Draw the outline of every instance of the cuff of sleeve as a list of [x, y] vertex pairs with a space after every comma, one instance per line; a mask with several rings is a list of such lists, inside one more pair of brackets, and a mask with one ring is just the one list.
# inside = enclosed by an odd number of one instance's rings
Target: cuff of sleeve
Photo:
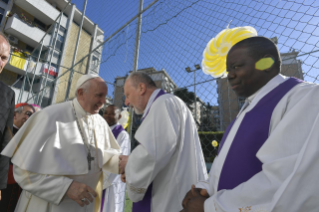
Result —
[[119, 174], [119, 155], [115, 155], [113, 156], [108, 160], [106, 164], [103, 165], [103, 169], [106, 171], [116, 174]]
[[61, 201], [62, 201], [66, 194], [66, 193], [70, 186], [73, 181], [72, 179], [65, 177], [64, 178], [63, 176], [62, 181], [61, 183], [65, 186], [63, 186], [60, 196], [57, 199], [57, 200], [56, 204], [59, 205]]
[[204, 212], [217, 212], [217, 210], [216, 206], [214, 202], [214, 198], [212, 197], [208, 198], [204, 203]]
[[196, 186], [195, 184], [196, 188], [200, 188], [205, 189], [208, 191], [209, 191], [209, 183], [205, 181], [201, 181], [197, 183], [196, 182]]

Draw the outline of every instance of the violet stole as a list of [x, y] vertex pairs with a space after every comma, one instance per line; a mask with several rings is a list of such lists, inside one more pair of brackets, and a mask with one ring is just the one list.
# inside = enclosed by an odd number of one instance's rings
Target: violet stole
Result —
[[[140, 202], [133, 203], [133, 207], [132, 212], [151, 212], [151, 208], [152, 192], [152, 183], [151, 183], [148, 188], [144, 196], [143, 200], [139, 201]], [[152, 103], [153, 104], [157, 98], [165, 94], [167, 94], [162, 90], [160, 90], [156, 97], [154, 99]], [[141, 121], [143, 122], [143, 121], [148, 114], [150, 110], [152, 105], [151, 105], [148, 111], [146, 111], [145, 115], [142, 119]]]
[[[262, 170], [262, 164], [256, 156], [257, 152], [268, 138], [269, 132], [270, 122], [273, 111], [278, 103], [291, 89], [302, 81], [294, 78], [290, 78], [276, 87], [259, 101], [255, 107], [251, 111], [247, 112], [243, 120], [238, 129], [231, 146], [227, 154], [221, 173], [218, 187], [218, 191], [224, 189], [232, 189], [244, 182], [245, 182]], [[222, 139], [219, 151], [222, 147], [235, 120], [234, 120], [227, 129]]]
[[[118, 135], [125, 129], [121, 126], [123, 125], [118, 124], [120, 125], [115, 126], [112, 131], [113, 134], [116, 139], [117, 139]], [[104, 206], [105, 196], [106, 189], [104, 189], [102, 193], [101, 206], [101, 211], [102, 211]]]

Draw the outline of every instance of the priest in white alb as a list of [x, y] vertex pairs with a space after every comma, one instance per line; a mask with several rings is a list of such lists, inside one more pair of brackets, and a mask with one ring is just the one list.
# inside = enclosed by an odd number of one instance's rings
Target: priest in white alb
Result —
[[126, 105], [133, 107], [135, 112], [141, 114], [143, 113], [142, 122], [134, 136], [140, 144], [131, 152], [130, 156], [120, 156], [120, 165], [122, 172], [125, 172], [129, 198], [133, 201], [133, 212], [172, 212], [181, 210], [182, 207], [180, 203], [188, 189], [193, 183], [207, 178], [207, 172], [200, 142], [197, 131], [196, 124], [190, 111], [184, 102], [173, 94], [166, 93], [162, 90], [157, 88], [154, 81], [147, 74], [138, 71], [130, 74], [125, 83], [124, 87], [125, 101]]
[[242, 97], [246, 97], [245, 103], [235, 119], [228, 127], [220, 144], [219, 152], [213, 163], [208, 182], [198, 182], [184, 198], [182, 212], [259, 212], [263, 211], [282, 212], [317, 212], [319, 208], [319, 187], [318, 183], [319, 173], [319, 85], [308, 83], [292, 77], [286, 77], [280, 74], [281, 60], [279, 52], [275, 44], [267, 38], [255, 36], [243, 40], [237, 43], [229, 50], [226, 63], [228, 72], [227, 76], [229, 83], [236, 94]]
[[71, 101], [69, 101], [48, 107], [32, 116], [23, 126], [10, 142], [8, 146], [3, 150], [1, 154], [12, 158], [14, 177], [23, 190], [16, 208], [15, 212], [83, 212], [88, 211], [96, 212], [100, 211], [101, 197], [103, 182], [103, 170], [113, 173], [118, 173], [118, 168], [120, 148], [109, 127], [105, 121], [98, 113], [99, 109], [105, 102], [105, 97], [107, 93], [107, 87], [103, 79], [95, 75], [84, 75], [78, 81], [76, 87], [76, 98]]

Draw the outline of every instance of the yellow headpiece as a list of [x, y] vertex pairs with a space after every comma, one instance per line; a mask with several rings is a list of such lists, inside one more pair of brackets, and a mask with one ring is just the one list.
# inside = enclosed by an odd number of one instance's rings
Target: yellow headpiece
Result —
[[249, 26], [243, 27], [238, 27], [231, 29], [225, 29], [222, 31], [214, 38], [209, 41], [203, 53], [202, 69], [205, 74], [210, 75], [216, 78], [222, 78], [227, 76], [226, 67], [226, 57], [228, 53], [232, 46], [241, 41], [250, 37], [257, 36], [257, 32], [254, 28]]

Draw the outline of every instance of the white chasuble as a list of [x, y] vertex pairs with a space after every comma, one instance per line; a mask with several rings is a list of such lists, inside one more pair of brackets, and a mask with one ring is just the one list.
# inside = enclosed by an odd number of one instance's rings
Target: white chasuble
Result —
[[[108, 173], [104, 173], [109, 177], [105, 179], [104, 184], [104, 188], [106, 188], [105, 193], [103, 208], [104, 209], [100, 212], [123, 212], [124, 208], [126, 191], [126, 184], [121, 181], [120, 175], [114, 174], [107, 172]], [[122, 155], [129, 155], [131, 150], [131, 144], [130, 140], [129, 135], [124, 129], [123, 131], [121, 131], [117, 137], [117, 140], [122, 152]], [[111, 130], [120, 124], [118, 122], [116, 125], [110, 126]]]
[[201, 180], [207, 180], [207, 173], [200, 142], [194, 120], [190, 111], [182, 100], [171, 94], [166, 94], [159, 97], [153, 102], [154, 99], [160, 90], [155, 90], [149, 100], [143, 115], [148, 114], [136, 132], [135, 137], [140, 144], [132, 151], [125, 169], [127, 184], [127, 188], [129, 197], [134, 203], [142, 200], [149, 185], [152, 184], [151, 207], [151, 212], [170, 212], [183, 210], [181, 204], [184, 197], [191, 187], [191, 185]]
[[[105, 120], [98, 114], [93, 115], [86, 113], [76, 99], [72, 101], [66, 102], [48, 107], [30, 117], [30, 118], [13, 138], [1, 154], [11, 157], [14, 165], [14, 176], [19, 185], [23, 188], [18, 204], [15, 211], [20, 212], [65, 212], [87, 212], [100, 211], [101, 194], [103, 186], [103, 170], [118, 174], [118, 166], [120, 149], [112, 133]], [[75, 201], [68, 198], [65, 194], [73, 180], [87, 185], [94, 189], [98, 194], [93, 203], [81, 208]], [[77, 115], [84, 139], [83, 140], [77, 124], [74, 109]], [[90, 170], [87, 157], [89, 152], [94, 159], [90, 163]]]
[[287, 211], [292, 212], [294, 211], [299, 212], [301, 211], [314, 212], [318, 211], [319, 205], [318, 199], [319, 195], [319, 187], [316, 182], [319, 174], [319, 86], [314, 84], [306, 83], [301, 83], [290, 90], [279, 102], [272, 113], [268, 138], [256, 154], [257, 158], [263, 163], [262, 170], [247, 181], [230, 190], [223, 190], [217, 191], [220, 175], [228, 152], [230, 148], [235, 135], [245, 114], [252, 110], [263, 97], [288, 78], [281, 75], [277, 75], [255, 94], [247, 99], [249, 105], [245, 110], [240, 111], [234, 124], [230, 131], [218, 156], [213, 163], [208, 182], [200, 182], [195, 186], [207, 189], [210, 196], [204, 203], [205, 212], [266, 212], [270, 211], [279, 212]]

